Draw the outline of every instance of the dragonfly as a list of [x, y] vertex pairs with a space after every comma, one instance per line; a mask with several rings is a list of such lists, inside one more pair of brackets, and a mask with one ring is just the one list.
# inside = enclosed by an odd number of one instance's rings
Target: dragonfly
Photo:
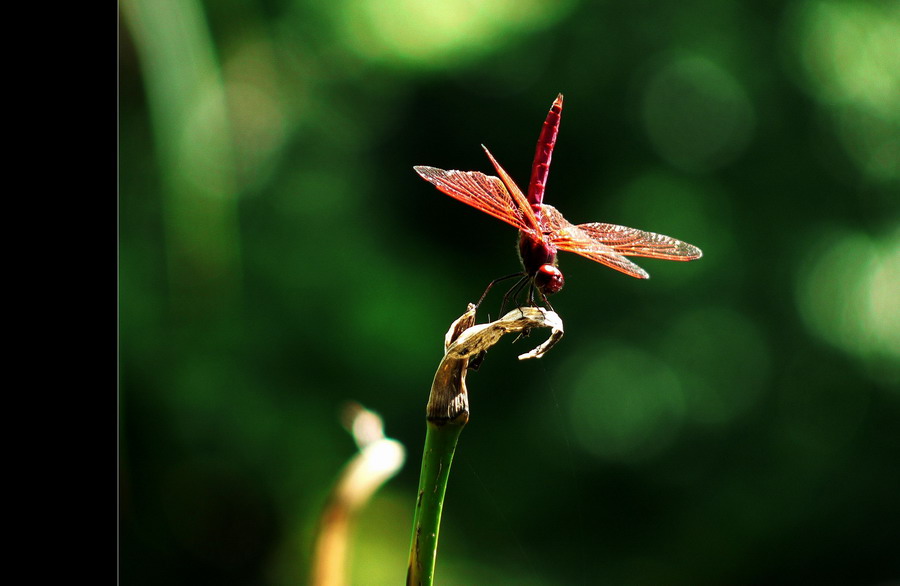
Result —
[[561, 250], [577, 254], [633, 277], [646, 279], [650, 276], [645, 270], [627, 258], [628, 256], [680, 261], [694, 260], [702, 257], [702, 251], [695, 246], [669, 236], [608, 223], [570, 224], [555, 207], [543, 203], [552, 154], [556, 143], [561, 118], [563, 95], [559, 94], [550, 108], [539, 135], [526, 196], [483, 144], [482, 148], [499, 176], [493, 176], [475, 171], [444, 170], [427, 166], [415, 166], [414, 170], [424, 179], [446, 194], [518, 229], [518, 252], [523, 270], [493, 281], [479, 300], [479, 306], [492, 286], [499, 281], [519, 276], [519, 280], [507, 294], [517, 295], [525, 285], [529, 285], [528, 302], [533, 303], [533, 294], [536, 290], [545, 304], [551, 306], [546, 297], [563, 289], [564, 277], [558, 266], [557, 252]]

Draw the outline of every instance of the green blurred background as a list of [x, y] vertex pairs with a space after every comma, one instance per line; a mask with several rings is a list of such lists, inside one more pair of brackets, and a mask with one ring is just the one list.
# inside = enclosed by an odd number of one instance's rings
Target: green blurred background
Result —
[[[537, 342], [504, 340], [469, 379], [473, 418], [462, 436], [448, 492], [437, 572], [439, 584], [883, 584], [900, 578], [900, 165], [900, 3], [889, 2], [685, 0], [681, 2], [542, 0], [123, 0], [120, 4], [120, 330], [121, 575], [123, 584], [304, 584], [317, 515], [340, 468], [356, 448], [337, 418], [343, 401], [356, 400], [384, 416], [387, 433], [408, 446], [408, 465], [374, 499], [356, 527], [353, 584], [403, 583], [424, 427], [424, 406], [446, 329], [491, 279], [517, 270], [514, 229], [442, 194], [416, 176], [412, 165], [493, 172], [479, 145], [484, 143], [524, 188], [542, 120], [558, 91], [567, 96], [547, 196], [572, 222], [613, 222], [672, 235], [703, 248], [704, 259], [691, 263], [639, 261], [654, 277], [639, 281], [573, 255], [560, 256], [568, 285], [552, 302], [566, 323], [566, 337], [544, 360], [521, 364], [514, 357]], [[499, 292], [485, 306], [496, 313]]]

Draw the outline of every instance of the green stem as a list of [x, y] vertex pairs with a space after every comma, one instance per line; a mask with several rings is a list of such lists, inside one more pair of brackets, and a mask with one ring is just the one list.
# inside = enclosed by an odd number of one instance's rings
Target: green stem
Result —
[[409, 586], [430, 586], [433, 581], [441, 516], [452, 461], [459, 436], [468, 418], [467, 413], [451, 421], [438, 422], [428, 421], [412, 537], [407, 582]]
[[539, 358], [563, 336], [562, 322], [554, 312], [538, 308], [517, 308], [494, 322], [475, 326], [475, 306], [470, 304], [468, 310], [452, 324], [445, 338], [445, 354], [435, 374], [426, 410], [427, 431], [415, 512], [406, 586], [431, 586], [433, 581], [441, 516], [451, 466], [459, 435], [469, 419], [468, 395], [465, 380], [470, 358], [481, 356], [505, 334], [525, 332], [537, 327], [546, 327], [552, 330], [550, 338], [535, 349], [519, 356], [519, 360]]

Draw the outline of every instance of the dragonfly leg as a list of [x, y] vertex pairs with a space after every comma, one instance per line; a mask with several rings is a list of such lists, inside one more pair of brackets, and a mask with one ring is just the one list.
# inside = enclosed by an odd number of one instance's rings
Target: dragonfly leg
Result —
[[496, 283], [516, 277], [520, 277], [524, 273], [517, 272], [494, 280], [490, 282], [480, 298], [476, 304], [476, 308], [480, 306], [483, 301], [490, 290]]
[[543, 302], [550, 310], [551, 311], [555, 312], [555, 310], [549, 301], [547, 297], [542, 291], [538, 290], [538, 292]]
[[[528, 290], [527, 301], [529, 306], [535, 306], [534, 297], [535, 287], [533, 279], [529, 285]], [[542, 292], [541, 294], [542, 298], [543, 296]]]
[[530, 276], [526, 274], [521, 276], [514, 286], [507, 291], [503, 298], [500, 309], [500, 315], [503, 315], [505, 309], [511, 298], [515, 301], [515, 298], [522, 290], [527, 283], [531, 280]]

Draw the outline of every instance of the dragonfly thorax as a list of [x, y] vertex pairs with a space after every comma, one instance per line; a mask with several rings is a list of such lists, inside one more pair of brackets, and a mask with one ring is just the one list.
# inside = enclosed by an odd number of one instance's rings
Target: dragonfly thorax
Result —
[[519, 254], [525, 272], [532, 278], [536, 287], [544, 294], [553, 294], [562, 289], [564, 282], [563, 275], [556, 265], [556, 248], [547, 242], [538, 240], [525, 233], [521, 233], [519, 241]]

